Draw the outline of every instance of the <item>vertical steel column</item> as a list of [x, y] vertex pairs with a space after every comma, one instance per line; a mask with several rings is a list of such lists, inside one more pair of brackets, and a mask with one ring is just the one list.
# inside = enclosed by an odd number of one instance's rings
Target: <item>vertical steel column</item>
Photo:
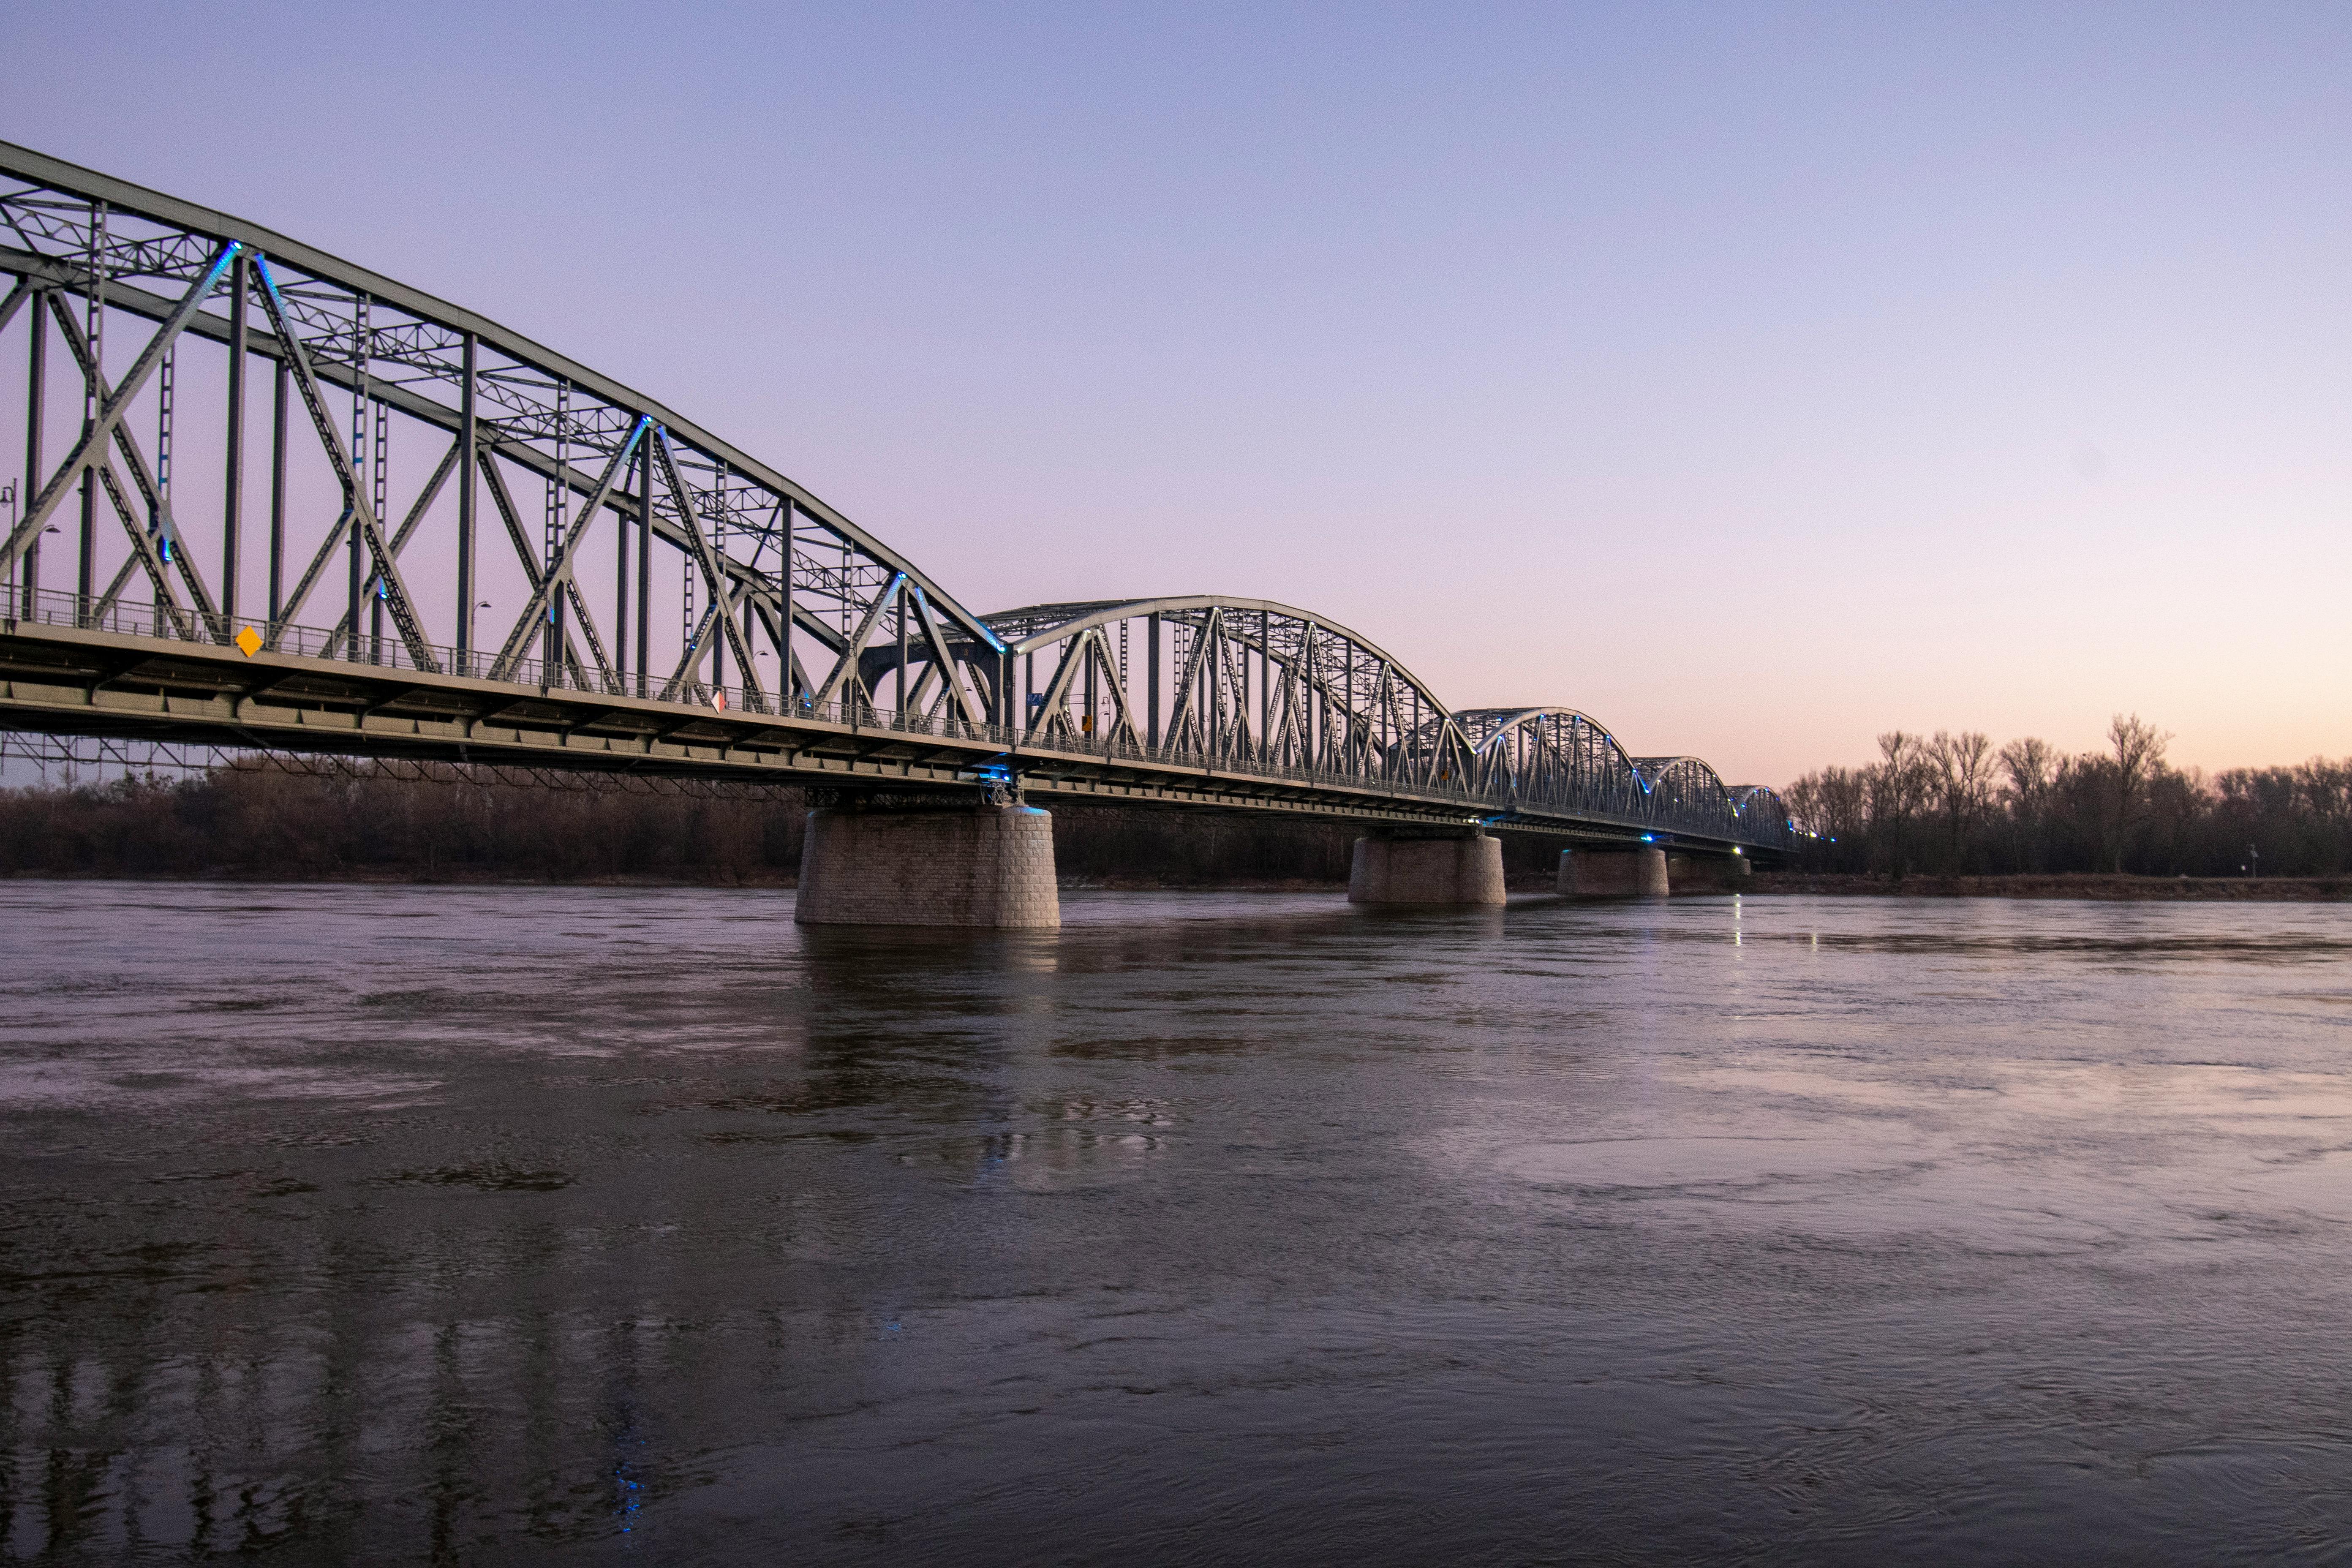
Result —
[[1353, 755], [1356, 738], [1356, 714], [1353, 674], [1355, 645], [1351, 637], [1344, 646], [1341, 725], [1341, 773], [1353, 773]]
[[[711, 584], [712, 687], [724, 689], [730, 616], [726, 611], [723, 586], [727, 579], [722, 566], [718, 583]], [[719, 464], [714, 490], [709, 544], [714, 563], [723, 562], [727, 540], [724, 504], [725, 463]]]
[[636, 695], [642, 699], [649, 695], [648, 672], [650, 662], [650, 592], [652, 543], [654, 540], [655, 448], [657, 433], [649, 433], [641, 445], [641, 512], [637, 558], [637, 606]]
[[1155, 748], [1160, 744], [1160, 653], [1161, 633], [1160, 614], [1154, 613], [1148, 616], [1147, 640], [1148, 721], [1148, 743]]
[[1313, 695], [1312, 701], [1315, 727], [1315, 740], [1312, 753], [1313, 766], [1321, 771], [1329, 771], [1333, 765], [1330, 734], [1332, 710], [1328, 694], [1328, 683], [1321, 679], [1320, 660], [1323, 649], [1318, 646], [1309, 669]]
[[369, 323], [369, 296], [361, 293], [357, 299], [352, 338], [354, 371], [352, 431], [348, 467], [352, 493], [347, 499], [349, 531], [347, 555], [348, 602], [345, 645], [347, 661], [359, 662], [361, 653], [361, 608], [364, 593], [363, 530], [359, 526], [357, 511], [366, 502], [366, 416], [372, 342]]
[[616, 552], [614, 585], [615, 591], [614, 673], [623, 695], [628, 692], [630, 605], [629, 556], [630, 525], [625, 510], [616, 504], [612, 508], [615, 520]]
[[[26, 451], [23, 481], [19, 485], [20, 507], [28, 507], [44, 482], [45, 392], [48, 299], [47, 290], [35, 290], [29, 299], [26, 412]], [[33, 553], [38, 547], [37, 536], [26, 548], [24, 578], [26, 592], [15, 612], [22, 618], [37, 618], [37, 605], [33, 595], [36, 571]]]
[[172, 488], [175, 405], [175, 368], [177, 342], [165, 349], [157, 370], [158, 405], [158, 435], [154, 471], [155, 500], [151, 508], [150, 533], [159, 539], [162, 560], [171, 562], [173, 546], [165, 524], [170, 517], [170, 492]]
[[[373, 404], [373, 509], [380, 530], [387, 530], [389, 405], [378, 398]], [[383, 619], [389, 578], [381, 561], [371, 574], [376, 591], [370, 595], [370, 645], [368, 659], [371, 664], [383, 663]], [[384, 540], [389, 548], [388, 531]]]
[[[690, 548], [680, 548], [680, 558], [682, 570], [681, 604], [681, 663], [683, 674], [679, 694], [680, 700], [690, 700], [691, 688], [699, 682], [702, 673], [694, 607], [696, 559]], [[684, 522], [689, 503], [682, 491], [677, 497]], [[687, 481], [680, 472], [673, 482], [683, 487]]]
[[779, 573], [781, 608], [778, 623], [781, 632], [776, 650], [779, 662], [779, 688], [789, 705], [797, 700], [798, 691], [793, 664], [793, 635], [794, 628], [794, 532], [796, 522], [796, 507], [788, 496], [782, 506], [782, 558]]
[[896, 612], [898, 646], [895, 703], [899, 729], [906, 728], [907, 675], [908, 659], [908, 615], [910, 586], [902, 577], [898, 587]]
[[[95, 468], [84, 469], [81, 483], [77, 562], [77, 624], [88, 625], [93, 606], [95, 565]], [[26, 552], [25, 588], [29, 595], [38, 592], [37, 542]]]
[[276, 362], [273, 393], [269, 538], [268, 581], [268, 609], [270, 635], [275, 639], [282, 614], [282, 584], [288, 478], [288, 442], [291, 372], [281, 344], [281, 357]]
[[249, 255], [241, 248], [233, 263], [227, 391], [226, 443], [224, 477], [223, 562], [219, 603], [224, 637], [232, 637], [237, 609], [244, 473], [246, 366], [248, 331], [247, 316]]
[[1260, 614], [1260, 643], [1258, 754], [1262, 767], [1270, 758], [1271, 741], [1270, 720], [1271, 691], [1274, 677], [1274, 662], [1271, 656], [1270, 611], [1261, 609]]
[[1319, 770], [1323, 762], [1319, 743], [1328, 721], [1318, 680], [1318, 650], [1315, 638], [1316, 626], [1310, 621], [1302, 626], [1300, 659], [1301, 745], [1302, 765], [1310, 770]]
[[[86, 298], [86, 340], [89, 351], [89, 366], [86, 380], [85, 434], [95, 425], [103, 383], [106, 259], [110, 209], [104, 202], [92, 203], [89, 289]], [[92, 610], [95, 593], [96, 515], [98, 478], [95, 465], [82, 473], [78, 553], [78, 624], [86, 624]], [[27, 558], [27, 589], [37, 591], [37, 559]]]
[[1237, 760], [1253, 757], [1255, 753], [1255, 727], [1252, 712], [1252, 680], [1251, 647], [1247, 641], [1245, 625], [1246, 617], [1244, 613], [1234, 617], [1238, 626], [1240, 677], [1234, 716], [1234, 754]]
[[1300, 767], [1312, 771], [1318, 763], [1315, 744], [1317, 711], [1315, 626], [1311, 620], [1301, 623], [1298, 651], [1293, 675], [1297, 678], [1286, 689], [1296, 707], [1293, 720]]
[[1194, 698], [1202, 710], [1204, 754], [1213, 763], [1221, 756], [1225, 733], [1224, 716], [1225, 668], [1223, 664], [1223, 616], [1213, 607], [1208, 614], [1197, 636], [1202, 645], [1198, 663], [1203, 686]]
[[468, 330], [462, 339], [459, 438], [461, 479], [457, 496], [457, 624], [454, 639], [458, 674], [470, 674], [469, 656], [476, 609], [475, 541], [478, 467], [479, 462], [476, 383], [477, 336]]
[[[712, 686], [724, 689], [730, 617], [725, 607], [725, 585], [728, 580], [724, 568], [728, 513], [726, 498], [729, 467], [723, 458], [716, 464], [711, 514], [711, 554], [714, 564], [719, 564], [719, 579], [712, 584], [711, 627], [714, 641], [712, 652]], [[749, 687], [748, 671], [743, 671], [745, 687]]]
[[1092, 637], [1083, 636], [1077, 640], [1076, 652], [1081, 659], [1085, 681], [1083, 733], [1091, 739], [1097, 728], [1097, 700], [1096, 645]]
[[547, 574], [547, 601], [541, 679], [544, 684], [562, 683], [565, 670], [562, 585], [553, 578], [558, 566], [562, 536], [566, 530], [570, 495], [568, 474], [569, 383], [560, 377], [556, 384], [554, 472], [549, 480], [544, 522], [543, 572]]

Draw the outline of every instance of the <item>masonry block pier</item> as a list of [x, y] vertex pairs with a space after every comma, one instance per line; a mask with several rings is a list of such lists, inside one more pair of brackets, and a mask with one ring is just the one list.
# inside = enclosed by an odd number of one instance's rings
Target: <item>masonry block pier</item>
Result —
[[1561, 851], [1557, 876], [1557, 890], [1560, 896], [1580, 898], [1630, 897], [1664, 898], [1670, 894], [1666, 852], [1652, 846], [1629, 848], [1580, 847]]
[[1360, 838], [1354, 843], [1349, 892], [1350, 902], [1378, 905], [1500, 906], [1507, 902], [1500, 841], [1480, 832], [1445, 835], [1391, 834]]
[[912, 926], [1050, 930], [1060, 924], [1051, 814], [1018, 805], [975, 805], [959, 801], [845, 795], [808, 811], [794, 919], [800, 924]]
[[1701, 855], [1677, 856], [1669, 857], [1667, 868], [1670, 884], [1677, 889], [1719, 893], [1739, 892], [1751, 868], [1748, 859], [1740, 856]]

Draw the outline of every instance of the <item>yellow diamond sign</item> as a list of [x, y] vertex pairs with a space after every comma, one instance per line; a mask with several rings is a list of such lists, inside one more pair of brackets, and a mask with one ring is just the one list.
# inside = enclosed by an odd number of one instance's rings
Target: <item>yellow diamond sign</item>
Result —
[[235, 639], [236, 645], [249, 658], [257, 654], [263, 644], [263, 639], [254, 627], [247, 626], [239, 632]]

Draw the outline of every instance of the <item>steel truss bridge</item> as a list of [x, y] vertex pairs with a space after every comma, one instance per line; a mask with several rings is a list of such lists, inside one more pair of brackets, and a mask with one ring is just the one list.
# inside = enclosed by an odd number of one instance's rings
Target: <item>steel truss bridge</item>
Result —
[[1495, 827], [1600, 841], [1669, 841], [1717, 852], [1785, 849], [1791, 827], [1772, 789], [1727, 785], [1698, 758], [1634, 756], [1601, 724], [1570, 707], [1455, 710], [1372, 640], [1313, 612], [1258, 599], [1205, 595], [1049, 605], [974, 615], [906, 558], [783, 475], [661, 405], [476, 314], [236, 218], [0, 142], [0, 406], [21, 414], [23, 475], [0, 506], [0, 729], [44, 737], [162, 746], [492, 766], [542, 779], [596, 773], [726, 784], [1020, 794], [1062, 802], [1274, 811], [1409, 828]]

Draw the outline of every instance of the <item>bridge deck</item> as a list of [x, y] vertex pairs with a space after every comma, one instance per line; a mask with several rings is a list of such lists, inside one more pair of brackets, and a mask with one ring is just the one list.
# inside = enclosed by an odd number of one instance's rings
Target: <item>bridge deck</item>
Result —
[[[1513, 810], [1459, 791], [1282, 769], [1257, 771], [1123, 745], [1074, 750], [1066, 741], [1042, 747], [993, 726], [898, 727], [887, 713], [838, 708], [805, 712], [750, 712], [739, 693], [729, 707], [487, 679], [268, 650], [255, 654], [209, 642], [30, 619], [0, 619], [0, 728], [215, 746], [624, 773], [651, 776], [914, 791], [976, 791], [992, 777], [1015, 777], [1028, 795], [1076, 804], [1230, 809], [1402, 826], [1472, 826], [1601, 842], [1638, 841], [1643, 825]], [[1689, 839], [1695, 848], [1732, 847]]]

